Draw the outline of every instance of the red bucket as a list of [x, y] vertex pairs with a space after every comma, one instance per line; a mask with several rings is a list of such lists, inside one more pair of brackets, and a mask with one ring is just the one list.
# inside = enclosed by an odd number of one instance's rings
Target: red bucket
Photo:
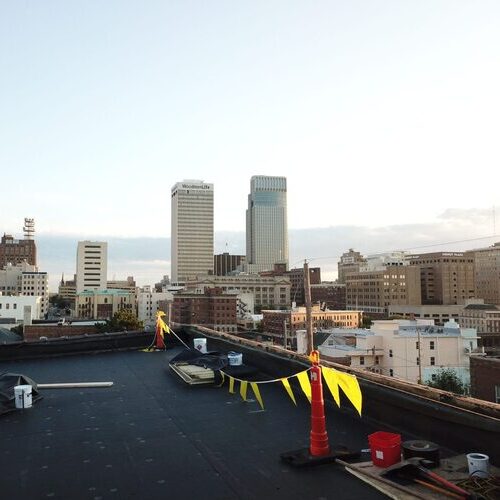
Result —
[[386, 468], [401, 461], [401, 435], [397, 434], [380, 431], [368, 435], [368, 440], [370, 445], [372, 462], [375, 466]]

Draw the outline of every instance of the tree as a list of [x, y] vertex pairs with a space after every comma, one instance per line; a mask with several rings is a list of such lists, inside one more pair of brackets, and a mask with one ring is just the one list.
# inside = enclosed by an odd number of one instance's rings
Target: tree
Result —
[[125, 309], [121, 309], [114, 314], [111, 320], [106, 320], [106, 323], [102, 324], [96, 324], [97, 330], [100, 332], [110, 332], [142, 330], [143, 328], [143, 322], [138, 320], [137, 316], [132, 312]]
[[70, 305], [70, 301], [57, 294], [50, 297], [49, 298], [49, 303], [54, 306], [60, 309], [65, 309], [69, 307]]
[[466, 387], [460, 379], [456, 373], [454, 369], [448, 368], [441, 368], [436, 374], [436, 378], [428, 383], [429, 386], [458, 394], [464, 394]]

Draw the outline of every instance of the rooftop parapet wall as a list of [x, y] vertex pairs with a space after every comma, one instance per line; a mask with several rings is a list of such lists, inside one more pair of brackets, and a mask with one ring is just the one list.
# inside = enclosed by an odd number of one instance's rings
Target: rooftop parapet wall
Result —
[[[322, 364], [357, 376], [363, 395], [363, 418], [367, 418], [379, 424], [381, 429], [393, 429], [420, 439], [425, 439], [436, 442], [442, 446], [463, 453], [478, 451], [488, 454], [492, 463], [500, 464], [500, 404], [462, 396], [386, 376], [324, 360]], [[311, 364], [307, 357], [277, 346], [273, 346], [200, 327], [194, 327], [191, 333], [195, 335], [202, 334], [212, 339], [214, 343], [230, 343], [244, 353], [244, 360], [273, 375], [280, 376], [288, 376]]]
[[97, 333], [96, 327], [92, 325], [81, 326], [75, 325], [26, 325], [24, 328], [24, 340], [29, 341], [38, 341], [40, 337], [55, 338], [70, 336], [76, 336], [88, 334], [93, 334]]

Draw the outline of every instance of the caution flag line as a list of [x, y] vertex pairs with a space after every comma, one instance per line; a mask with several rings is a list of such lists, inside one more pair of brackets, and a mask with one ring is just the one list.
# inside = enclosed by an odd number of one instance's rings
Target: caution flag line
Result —
[[[307, 398], [311, 403], [311, 383], [308, 375], [310, 368], [290, 376], [277, 379], [253, 382], [240, 379], [229, 375], [223, 371], [220, 371], [222, 379], [218, 387], [223, 385], [227, 376], [229, 383], [229, 392], [235, 394], [235, 382], [240, 382], [240, 395], [244, 401], [247, 401], [247, 396], [248, 386], [249, 384], [261, 408], [264, 409], [263, 402], [258, 385], [280, 382], [282, 383], [288, 395], [294, 404], [297, 405], [296, 399], [289, 381], [292, 377], [297, 377], [301, 388]], [[336, 404], [340, 407], [340, 388], [361, 416], [362, 404], [362, 396], [359, 384], [356, 377], [352, 375], [338, 371], [332, 368], [321, 365], [322, 374], [328, 388]]]

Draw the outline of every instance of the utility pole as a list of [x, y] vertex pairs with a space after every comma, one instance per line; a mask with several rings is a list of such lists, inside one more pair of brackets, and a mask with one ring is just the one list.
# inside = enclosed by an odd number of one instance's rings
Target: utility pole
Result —
[[307, 337], [308, 353], [310, 355], [314, 348], [313, 333], [312, 309], [311, 304], [310, 278], [307, 260], [304, 260], [304, 286], [306, 309], [306, 325]]
[[418, 384], [422, 384], [422, 368], [421, 347], [421, 340], [420, 331], [417, 324], [416, 329], [417, 334], [418, 350]]

